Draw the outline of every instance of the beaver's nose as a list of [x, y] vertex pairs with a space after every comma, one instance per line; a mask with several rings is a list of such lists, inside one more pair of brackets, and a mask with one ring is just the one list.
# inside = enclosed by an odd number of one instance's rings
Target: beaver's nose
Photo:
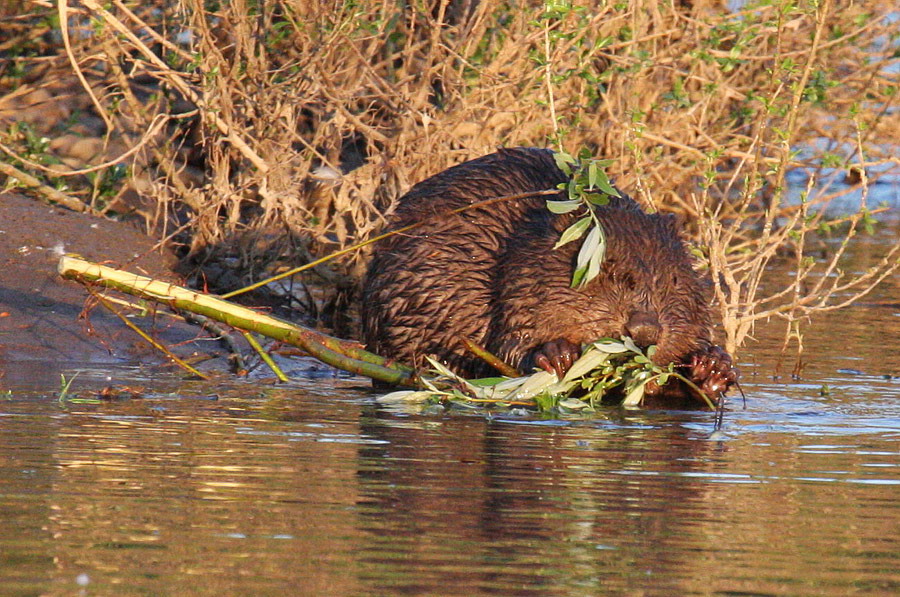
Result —
[[625, 328], [626, 333], [630, 336], [639, 347], [644, 348], [658, 343], [661, 330], [661, 328], [656, 314], [648, 311], [635, 311], [630, 316]]

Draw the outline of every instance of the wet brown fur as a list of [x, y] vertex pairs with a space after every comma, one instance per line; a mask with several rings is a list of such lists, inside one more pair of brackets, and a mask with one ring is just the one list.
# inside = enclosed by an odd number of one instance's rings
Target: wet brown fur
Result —
[[423, 220], [424, 224], [406, 234], [393, 236], [377, 245], [364, 286], [362, 310], [364, 338], [372, 351], [420, 366], [424, 355], [433, 355], [464, 376], [491, 374], [492, 369], [466, 351], [458, 339], [467, 337], [522, 371], [531, 370], [535, 349], [562, 337], [579, 345], [600, 338], [627, 334], [658, 346], [655, 362], [689, 362], [691, 355], [711, 347], [711, 317], [702, 279], [695, 271], [671, 215], [647, 214], [625, 195], [598, 210], [609, 243], [600, 275], [579, 291], [569, 286], [580, 241], [553, 250], [561, 233], [579, 214], [554, 215], [545, 208], [546, 196], [500, 202], [448, 216], [449, 210], [493, 197], [555, 188], [566, 179], [548, 150], [519, 148], [503, 150], [449, 169], [418, 184], [402, 198], [389, 224], [392, 229]]

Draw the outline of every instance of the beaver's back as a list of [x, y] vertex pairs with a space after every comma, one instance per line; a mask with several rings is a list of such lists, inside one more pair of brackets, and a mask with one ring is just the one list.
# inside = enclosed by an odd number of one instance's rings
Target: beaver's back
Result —
[[531, 367], [530, 355], [540, 344], [564, 337], [577, 345], [604, 336], [628, 334], [638, 320], [659, 322], [647, 339], [660, 345], [660, 352], [669, 362], [710, 344], [709, 311], [700, 283], [670, 217], [644, 213], [627, 196], [597, 210], [609, 240], [601, 274], [580, 291], [569, 287], [579, 242], [552, 249], [561, 232], [574, 221], [576, 214], [554, 215], [546, 207], [546, 200], [563, 197], [543, 196], [501, 201], [452, 215], [448, 211], [486, 199], [552, 189], [568, 180], [548, 150], [522, 148], [505, 150], [453, 167], [414, 186], [401, 200], [388, 225], [393, 229], [420, 221], [424, 223], [410, 232], [396, 235], [376, 245], [363, 290], [362, 317], [364, 337], [370, 351], [418, 365], [424, 355], [434, 355], [461, 374], [469, 376], [489, 373], [488, 367], [465, 351], [459, 339], [467, 337], [517, 367]]

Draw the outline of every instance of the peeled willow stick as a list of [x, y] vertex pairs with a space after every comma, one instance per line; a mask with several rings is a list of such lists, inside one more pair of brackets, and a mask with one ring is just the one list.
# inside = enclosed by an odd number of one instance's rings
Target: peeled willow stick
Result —
[[415, 385], [416, 377], [413, 369], [361, 349], [358, 344], [332, 337], [203, 293], [120, 270], [96, 264], [71, 256], [62, 256], [57, 269], [61, 276], [86, 285], [96, 284], [167, 305], [177, 309], [199, 314], [242, 330], [252, 331], [300, 348], [329, 365], [391, 384], [404, 385]]

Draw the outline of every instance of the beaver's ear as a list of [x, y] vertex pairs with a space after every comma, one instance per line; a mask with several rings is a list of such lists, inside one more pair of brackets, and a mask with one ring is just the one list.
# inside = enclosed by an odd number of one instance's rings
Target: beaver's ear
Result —
[[672, 213], [659, 213], [660, 219], [664, 226], [676, 232], [679, 230], [680, 226], [679, 217]]

